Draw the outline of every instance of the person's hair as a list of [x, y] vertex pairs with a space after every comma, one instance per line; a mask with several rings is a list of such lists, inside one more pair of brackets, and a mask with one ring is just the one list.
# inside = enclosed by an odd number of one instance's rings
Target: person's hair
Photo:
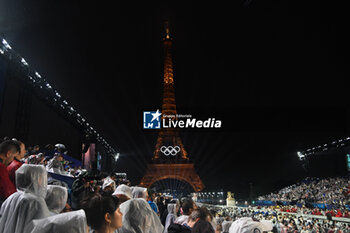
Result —
[[110, 195], [105, 195], [103, 196], [99, 195], [95, 195], [90, 199], [82, 205], [86, 205], [83, 208], [86, 214], [87, 221], [88, 225], [92, 227], [94, 229], [98, 229], [104, 224], [105, 220], [105, 214], [108, 213], [111, 215], [114, 215], [114, 213], [118, 208], [120, 204], [120, 202], [118, 198], [114, 196]]
[[184, 214], [188, 215], [191, 207], [192, 209], [193, 207], [193, 205], [194, 203], [192, 199], [185, 199], [182, 203], [182, 209], [184, 213]]
[[189, 215], [188, 220], [188, 221], [192, 220], [190, 221], [196, 221], [199, 217], [200, 219], [200, 211], [198, 210], [193, 210], [191, 214]]
[[211, 216], [210, 212], [207, 208], [203, 206], [203, 208], [202, 206], [199, 210], [200, 214], [199, 218], [203, 220], [206, 220], [208, 216]]
[[201, 220], [201, 219], [193, 226], [195, 227], [193, 227], [191, 232], [194, 233], [215, 233], [215, 232], [211, 224], [207, 221], [205, 220]]
[[0, 145], [0, 154], [6, 154], [9, 152], [7, 151], [20, 152], [20, 145], [17, 140], [7, 140], [3, 142]]

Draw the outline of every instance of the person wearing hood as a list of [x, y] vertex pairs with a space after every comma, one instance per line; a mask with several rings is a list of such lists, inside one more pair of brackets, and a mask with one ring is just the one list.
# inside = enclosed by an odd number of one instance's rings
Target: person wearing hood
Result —
[[226, 218], [225, 216], [225, 220], [222, 222], [221, 226], [222, 224], [222, 233], [229, 233], [229, 229], [232, 224], [232, 221], [230, 217], [228, 215]]
[[168, 228], [176, 219], [176, 214], [178, 210], [178, 205], [176, 204], [168, 204], [167, 208], [168, 212], [167, 219], [166, 217], [166, 222], [164, 228], [164, 233], [168, 233]]
[[229, 228], [229, 233], [252, 233], [259, 232], [263, 233], [264, 232], [268, 232], [272, 231], [273, 227], [272, 223], [270, 221], [266, 220], [262, 220], [260, 221], [251, 217], [242, 217], [232, 223], [230, 229]]
[[32, 231], [26, 231], [24, 232], [37, 233], [88, 233], [88, 227], [84, 210], [77, 210], [79, 211], [74, 211], [66, 213], [59, 214], [42, 219], [32, 221], [31, 225]]
[[115, 190], [116, 185], [114, 180], [113, 179], [112, 180], [109, 176], [105, 178], [102, 186], [102, 190], [104, 193], [108, 193], [112, 194]]
[[64, 167], [62, 163], [63, 159], [63, 156], [61, 154], [57, 153], [56, 153], [54, 157], [49, 161], [47, 167], [48, 171], [59, 174], [63, 174], [65, 171]]
[[25, 228], [33, 219], [39, 219], [51, 216], [44, 199], [47, 192], [47, 170], [41, 165], [23, 164], [16, 172], [16, 184], [18, 192], [15, 193], [8, 197], [1, 207], [0, 212], [0, 232], [13, 233], [18, 233], [29, 232], [24, 230]]
[[68, 194], [67, 189], [64, 187], [57, 185], [48, 185], [47, 190], [47, 194], [45, 198], [46, 203], [48, 208], [52, 215], [55, 215], [61, 213], [61, 212], [65, 207], [67, 202]]
[[124, 184], [122, 184], [118, 186], [112, 195], [117, 197], [120, 201], [121, 203], [125, 203], [124, 202], [131, 199], [132, 195], [132, 193], [130, 187]]
[[164, 228], [159, 219], [156, 213], [152, 210], [150, 206], [144, 198], [136, 198], [127, 201], [120, 205], [120, 209], [123, 214], [123, 227], [119, 229], [115, 232], [122, 233], [162, 233]]
[[132, 197], [133, 199], [138, 198], [142, 198], [146, 200], [147, 202], [148, 200], [148, 195], [147, 188], [141, 187], [132, 187]]

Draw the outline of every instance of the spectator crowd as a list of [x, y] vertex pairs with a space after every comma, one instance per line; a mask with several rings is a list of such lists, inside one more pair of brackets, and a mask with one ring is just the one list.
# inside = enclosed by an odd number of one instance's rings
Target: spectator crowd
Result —
[[[175, 199], [171, 196], [156, 193], [150, 189], [131, 185], [127, 179], [118, 177], [114, 174], [106, 174], [96, 169], [85, 170], [65, 159], [65, 148], [61, 143], [54, 146], [48, 146], [42, 151], [38, 145], [32, 148], [26, 148], [23, 142], [13, 139], [6, 139], [0, 145], [0, 233], [109, 233], [239, 233], [272, 232], [285, 233], [289, 232], [312, 233], [320, 232], [329, 233], [350, 233], [349, 224], [330, 220], [305, 217], [303, 214], [309, 214], [311, 210], [306, 207], [300, 208], [295, 206], [245, 207], [212, 207], [203, 205], [199, 206], [189, 197]], [[260, 200], [296, 200], [311, 199], [334, 204], [334, 197], [338, 204], [344, 204], [348, 200], [344, 197], [348, 189], [348, 181], [341, 178], [325, 180], [315, 180], [307, 179], [303, 183], [288, 187], [275, 194], [271, 194], [260, 198]], [[50, 177], [50, 173], [61, 174], [75, 178], [71, 186], [62, 181]], [[348, 217], [349, 213], [341, 210], [330, 210], [331, 216]], [[313, 190], [319, 190], [320, 194]]]
[[300, 183], [289, 186], [282, 189], [277, 192], [273, 193], [263, 196], [258, 197], [258, 200], [280, 201], [297, 202], [302, 204], [311, 203], [321, 203], [331, 205], [338, 207], [343, 207], [350, 203], [349, 197], [350, 189], [350, 181], [348, 177], [337, 177], [335, 178], [327, 178], [323, 179], [315, 178], [307, 178], [300, 182]]

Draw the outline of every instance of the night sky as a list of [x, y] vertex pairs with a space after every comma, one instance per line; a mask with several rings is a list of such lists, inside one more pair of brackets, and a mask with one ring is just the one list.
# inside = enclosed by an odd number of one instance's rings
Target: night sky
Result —
[[345, 83], [345, 8], [337, 3], [323, 3], [319, 1], [214, 1], [112, 1], [87, 1], [15, 0], [0, 0], [0, 32], [17, 52], [74, 106], [121, 154], [117, 168], [126, 172], [133, 183], [138, 183], [144, 174], [148, 162], [152, 156], [158, 132], [142, 129], [142, 111], [161, 109], [162, 97], [163, 49], [161, 40], [164, 20], [169, 21], [174, 44], [173, 51], [175, 88], [178, 113], [189, 114], [203, 120], [212, 117], [222, 120], [222, 129], [188, 129], [181, 132], [184, 145], [207, 189], [213, 191], [221, 189], [234, 192], [239, 199], [249, 196], [249, 182], [253, 183], [254, 195], [264, 194], [295, 182], [306, 176], [300, 164], [295, 152], [348, 136], [349, 127], [348, 120], [349, 116], [348, 89]]

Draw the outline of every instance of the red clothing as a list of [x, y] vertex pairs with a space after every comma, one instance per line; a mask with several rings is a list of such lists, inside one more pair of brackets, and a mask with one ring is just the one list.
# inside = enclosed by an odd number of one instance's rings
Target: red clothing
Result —
[[22, 166], [23, 163], [22, 163], [19, 161], [15, 159], [7, 166], [7, 170], [9, 174], [9, 177], [13, 184], [16, 185], [15, 177], [15, 173], [18, 168]]
[[4, 201], [5, 199], [16, 191], [15, 185], [12, 183], [9, 177], [9, 174], [5, 165], [1, 163], [0, 164], [0, 200]]

